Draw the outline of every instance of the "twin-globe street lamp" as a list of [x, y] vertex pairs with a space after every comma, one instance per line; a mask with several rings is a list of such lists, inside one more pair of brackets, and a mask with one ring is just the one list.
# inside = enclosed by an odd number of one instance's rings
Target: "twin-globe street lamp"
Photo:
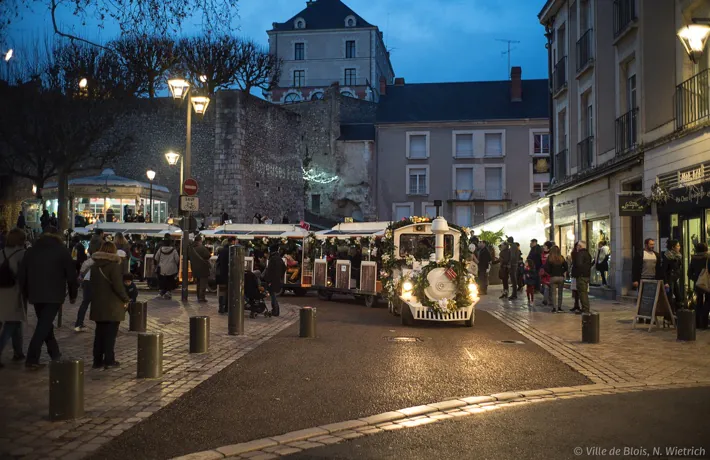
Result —
[[[181, 177], [180, 191], [182, 195], [183, 189], [183, 178], [191, 178], [191, 134], [192, 112], [191, 107], [199, 116], [205, 113], [210, 101], [209, 97], [203, 96], [188, 96], [190, 85], [185, 79], [169, 79], [168, 84], [172, 97], [177, 100], [183, 100], [187, 95], [189, 100], [187, 108], [186, 146], [184, 158], [182, 158]], [[182, 245], [182, 302], [188, 301], [188, 250], [190, 218], [190, 213], [186, 212], [183, 220]], [[173, 152], [169, 152], [165, 157], [171, 165], [175, 165], [180, 160], [180, 156]]]

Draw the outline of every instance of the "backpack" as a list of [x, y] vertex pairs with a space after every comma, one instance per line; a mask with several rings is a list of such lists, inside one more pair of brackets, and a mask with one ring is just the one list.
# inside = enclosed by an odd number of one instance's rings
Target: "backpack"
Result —
[[0, 266], [0, 288], [10, 288], [15, 286], [16, 282], [16, 275], [12, 271], [10, 267], [9, 262], [10, 258], [19, 252], [19, 250], [14, 252], [8, 257], [3, 248], [2, 252], [4, 257], [4, 261]]

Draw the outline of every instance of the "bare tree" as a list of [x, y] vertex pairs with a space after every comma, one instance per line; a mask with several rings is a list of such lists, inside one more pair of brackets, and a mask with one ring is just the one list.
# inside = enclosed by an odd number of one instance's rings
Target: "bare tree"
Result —
[[176, 68], [189, 82], [201, 92], [212, 96], [217, 89], [225, 89], [234, 85], [237, 81], [244, 62], [239, 40], [228, 35], [216, 37], [208, 34], [203, 36], [186, 38], [180, 40], [177, 47], [179, 56]]
[[118, 24], [123, 35], [165, 35], [178, 32], [185, 21], [196, 17], [200, 19], [204, 29], [211, 31], [230, 31], [236, 11], [238, 0], [0, 0], [0, 20], [3, 24], [0, 28], [0, 39], [25, 10], [45, 11], [51, 20], [54, 31], [57, 35], [70, 39], [74, 42], [82, 42], [101, 47], [105, 46], [75, 34], [58, 22], [58, 16], [63, 12], [69, 12], [85, 24], [89, 21], [95, 21], [100, 28], [108, 22], [114, 22]]
[[120, 135], [113, 129], [116, 121], [131, 110], [131, 93], [122, 82], [116, 80], [116, 65], [113, 55], [93, 46], [68, 44], [55, 47], [45, 65], [45, 71], [28, 82], [17, 86], [0, 85], [0, 99], [15, 102], [0, 106], [0, 164], [6, 172], [33, 180], [40, 189], [49, 177], [56, 176], [58, 184], [59, 221], [62, 228], [68, 228], [68, 179], [71, 173], [99, 169], [127, 149], [130, 138]]
[[146, 95], [151, 98], [155, 97], [158, 90], [164, 88], [167, 73], [177, 61], [175, 42], [171, 38], [154, 36], [126, 37], [109, 43], [109, 47], [118, 53], [120, 62], [124, 69], [126, 80], [130, 82], [137, 95]]
[[282, 60], [272, 54], [265, 48], [259, 45], [252, 40], [242, 39], [239, 43], [239, 50], [240, 60], [242, 64], [239, 69], [236, 82], [239, 88], [248, 93], [253, 88], [260, 88], [269, 92], [278, 81], [280, 77], [282, 65]]

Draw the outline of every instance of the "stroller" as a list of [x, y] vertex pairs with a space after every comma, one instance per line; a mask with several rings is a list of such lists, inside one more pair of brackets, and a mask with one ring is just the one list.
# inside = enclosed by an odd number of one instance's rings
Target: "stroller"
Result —
[[255, 318], [260, 314], [264, 314], [265, 317], [271, 317], [272, 313], [267, 307], [265, 300], [265, 295], [259, 285], [259, 281], [257, 276], [254, 272], [246, 271], [244, 277], [244, 293], [246, 300], [245, 310], [250, 311], [250, 318]]

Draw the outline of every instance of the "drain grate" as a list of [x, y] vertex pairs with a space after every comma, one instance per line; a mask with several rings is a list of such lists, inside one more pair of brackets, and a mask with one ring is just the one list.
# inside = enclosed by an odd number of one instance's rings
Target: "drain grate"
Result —
[[398, 342], [402, 343], [411, 342], [421, 342], [422, 340], [421, 338], [417, 337], [383, 337], [386, 341], [393, 342]]
[[512, 344], [521, 345], [525, 343], [526, 342], [515, 340], [500, 340], [502, 341], [498, 341], [498, 343], [505, 344]]

